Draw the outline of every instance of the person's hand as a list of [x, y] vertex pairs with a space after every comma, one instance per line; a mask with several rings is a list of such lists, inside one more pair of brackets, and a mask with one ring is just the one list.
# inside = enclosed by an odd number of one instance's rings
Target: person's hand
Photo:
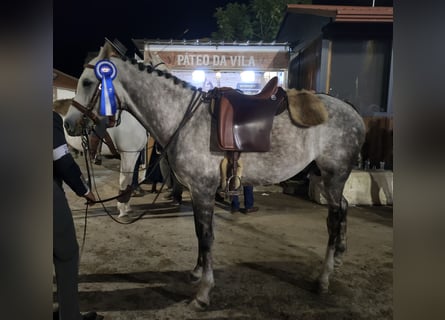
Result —
[[94, 203], [96, 200], [96, 198], [94, 194], [91, 191], [89, 192], [84, 196], [87, 200], [87, 204], [92, 205], [94, 205]]

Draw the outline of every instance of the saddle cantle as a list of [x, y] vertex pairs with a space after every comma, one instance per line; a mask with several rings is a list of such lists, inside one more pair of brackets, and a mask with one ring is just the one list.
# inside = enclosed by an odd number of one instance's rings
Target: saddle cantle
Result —
[[230, 88], [216, 88], [213, 93], [215, 100], [215, 109], [217, 117], [218, 127], [218, 143], [221, 150], [228, 151], [251, 152], [266, 152], [270, 150], [270, 134], [274, 116], [280, 106], [286, 99], [286, 93], [282, 88], [277, 86], [278, 82], [278, 78], [274, 76], [265, 86], [261, 92], [255, 95], [245, 95], [234, 89]]

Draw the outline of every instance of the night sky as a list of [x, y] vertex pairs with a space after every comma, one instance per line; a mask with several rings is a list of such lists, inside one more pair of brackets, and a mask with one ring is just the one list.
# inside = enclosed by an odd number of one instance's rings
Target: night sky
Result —
[[[83, 69], [83, 64], [88, 52], [93, 51], [98, 51], [104, 42], [104, 36], [112, 40], [116, 38], [128, 47], [131, 47], [131, 39], [185, 39], [189, 40], [210, 37], [211, 33], [217, 30], [216, 20], [213, 16], [217, 7], [221, 7], [230, 2], [248, 3], [248, 0], [201, 0], [179, 1], [168, 0], [160, 1], [138, 0], [112, 1], [98, 0], [53, 0], [53, 67], [75, 77], [79, 77]], [[188, 28], [188, 32], [184, 33]]]
[[[158, 39], [167, 40], [171, 39], [180, 40], [184, 39], [191, 40], [209, 37], [217, 29], [216, 20], [214, 16], [217, 7], [224, 7], [228, 2], [249, 3], [249, 0], [154, 0], [124, 0], [120, 1], [90, 0], [53, 0], [53, 67], [75, 77], [79, 77], [83, 69], [83, 65], [88, 52], [98, 51], [103, 44], [105, 36], [111, 40], [116, 38], [129, 48], [132, 44], [131, 39]], [[373, 0], [313, 0], [313, 4], [324, 4], [369, 5]], [[391, 5], [393, 0], [376, 0], [376, 5]]]

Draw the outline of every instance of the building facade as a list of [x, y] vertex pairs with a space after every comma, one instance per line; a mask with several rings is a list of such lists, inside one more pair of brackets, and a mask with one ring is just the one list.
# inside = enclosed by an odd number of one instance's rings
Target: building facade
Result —
[[159, 56], [173, 74], [179, 78], [190, 83], [196, 87], [201, 88], [205, 91], [211, 90], [215, 87], [231, 87], [240, 90], [246, 94], [257, 94], [271, 78], [275, 76], [279, 77], [279, 85], [287, 87], [287, 73], [289, 61], [289, 48], [286, 43], [272, 43], [268, 44], [258, 43], [236, 43], [189, 41], [135, 40], [136, 45], [144, 50], [144, 63], [150, 63], [150, 58], [153, 54]]
[[356, 107], [363, 116], [385, 115], [392, 115], [392, 43], [393, 7], [318, 5], [288, 5], [287, 13], [284, 19], [277, 37], [278, 41], [288, 41], [292, 49], [289, 68], [289, 87], [300, 89], [304, 88], [326, 93], [350, 102]]
[[53, 101], [57, 100], [66, 99], [70, 99], [74, 97], [76, 91], [78, 79], [60, 71], [56, 69], [53, 69]]

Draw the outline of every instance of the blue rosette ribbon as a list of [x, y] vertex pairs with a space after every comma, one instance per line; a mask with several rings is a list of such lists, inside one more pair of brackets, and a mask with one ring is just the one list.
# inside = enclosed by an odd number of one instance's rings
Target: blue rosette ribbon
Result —
[[96, 77], [101, 81], [102, 88], [101, 92], [100, 109], [99, 113], [103, 116], [111, 116], [115, 114], [117, 108], [115, 94], [115, 90], [113, 84], [113, 79], [115, 79], [117, 72], [116, 66], [109, 60], [101, 60], [97, 62], [94, 69]]

